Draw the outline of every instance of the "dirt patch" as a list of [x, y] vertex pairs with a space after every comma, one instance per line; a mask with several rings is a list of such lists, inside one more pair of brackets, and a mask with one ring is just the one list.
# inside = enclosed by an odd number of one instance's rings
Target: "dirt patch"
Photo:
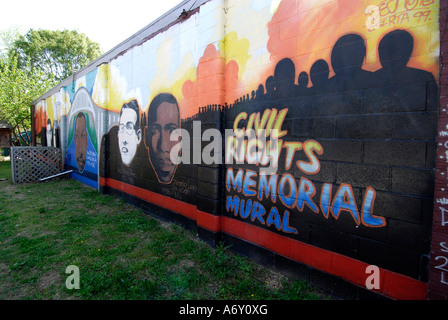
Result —
[[9, 194], [13, 193], [12, 189], [13, 190], [17, 189], [16, 188], [9, 180], [3, 180], [5, 181], [0, 180], [0, 185], [2, 190]]
[[189, 259], [185, 259], [181, 261], [178, 265], [179, 268], [191, 268], [195, 266], [195, 265], [194, 261], [188, 260]]
[[270, 271], [268, 276], [266, 280], [267, 287], [273, 289], [280, 289], [282, 286], [282, 280], [286, 280], [284, 275], [282, 275], [279, 273], [272, 271]]
[[7, 195], [11, 198], [9, 200], [11, 201], [23, 199], [25, 198], [25, 195], [23, 193], [19, 192], [17, 186], [13, 184], [12, 183], [11, 181], [7, 180], [5, 181], [0, 181], [0, 190], [1, 188], [3, 194]]
[[176, 273], [176, 272], [188, 270], [194, 267], [195, 267], [195, 262], [188, 259], [183, 259], [178, 263], [174, 265], [173, 265], [168, 269], [170, 273]]
[[0, 274], [6, 274], [9, 270], [9, 266], [4, 263], [1, 263], [0, 261]]
[[45, 273], [39, 278], [38, 288], [42, 290], [45, 290], [51, 287], [51, 285], [58, 285], [64, 281], [61, 276], [57, 271], [53, 270], [50, 271]]

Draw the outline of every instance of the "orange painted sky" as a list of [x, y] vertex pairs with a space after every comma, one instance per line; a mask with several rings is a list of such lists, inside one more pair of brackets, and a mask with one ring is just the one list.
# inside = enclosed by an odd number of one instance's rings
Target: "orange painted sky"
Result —
[[[246, 68], [246, 62], [250, 58], [249, 51], [257, 48], [250, 48], [250, 37], [238, 39], [237, 31], [232, 32], [234, 38], [225, 39], [226, 46], [223, 50], [213, 44], [207, 45], [195, 71], [196, 77], [187, 74], [188, 80], [180, 83], [177, 95], [183, 118], [191, 117], [197, 113], [199, 108], [212, 104], [232, 104], [235, 100], [257, 88], [249, 88], [253, 84], [242, 83], [241, 73], [250, 72], [251, 83], [263, 83], [273, 72], [277, 62], [286, 57], [292, 59], [296, 68], [296, 78], [301, 71], [308, 72], [315, 61], [322, 59], [328, 62], [332, 76], [330, 57], [334, 43], [342, 36], [349, 33], [358, 33], [366, 39], [367, 53], [364, 69], [374, 71], [381, 68], [377, 55], [378, 44], [383, 36], [394, 29], [401, 28], [408, 30], [414, 37], [414, 52], [408, 65], [429, 71], [438, 79], [439, 66], [438, 61], [439, 42], [438, 35], [438, 16], [439, 2], [434, 0], [422, 0], [418, 1], [398, 0], [282, 0], [267, 25], [259, 25], [260, 29], [267, 28], [269, 39], [266, 46], [270, 56], [270, 62], [264, 70], [257, 69], [256, 71]], [[377, 29], [370, 30], [365, 26], [369, 16], [365, 11], [371, 5], [378, 5], [381, 24]], [[40, 123], [45, 127], [46, 114], [37, 114], [37, 131]], [[233, 48], [238, 53], [224, 57], [223, 52], [231, 52]], [[421, 12], [429, 12], [429, 15], [422, 18]], [[410, 3], [417, 4], [411, 8]], [[406, 19], [397, 18], [406, 16]]]
[[180, 103], [183, 117], [190, 117], [197, 113], [199, 108], [209, 105], [218, 104], [223, 105], [229, 97], [228, 92], [234, 92], [235, 97], [240, 95], [235, 93], [238, 86], [238, 73], [239, 69], [238, 64], [234, 59], [226, 63], [225, 59], [221, 54], [220, 50], [216, 48], [212, 43], [206, 47], [204, 54], [200, 59], [197, 69], [197, 77], [195, 81], [187, 80], [184, 84], [182, 90], [184, 98]]
[[[268, 49], [271, 54], [272, 67], [266, 71], [265, 77], [272, 74], [276, 63], [282, 59], [288, 57], [294, 61], [296, 68], [296, 77], [302, 71], [308, 72], [315, 61], [323, 59], [329, 63], [331, 69], [330, 58], [332, 47], [341, 36], [351, 33], [361, 34], [366, 40], [367, 54], [364, 68], [373, 72], [381, 67], [377, 55], [378, 43], [384, 35], [395, 29], [406, 29], [414, 36], [414, 52], [408, 65], [429, 71], [438, 79], [438, 57], [434, 54], [438, 48], [438, 1], [429, 0], [421, 1], [412, 1], [398, 0], [394, 1], [380, 0], [316, 0], [312, 1], [298, 0], [283, 0], [268, 25], [269, 34]], [[366, 21], [371, 15], [366, 13], [366, 9], [372, 5], [378, 6], [378, 16], [380, 23], [377, 29], [368, 30]], [[423, 17], [422, 13], [429, 12], [428, 16]], [[411, 2], [420, 4], [410, 6]]]
[[[364, 69], [374, 71], [381, 68], [377, 55], [378, 43], [384, 35], [393, 30], [402, 28], [408, 30], [414, 37], [414, 52], [408, 65], [429, 71], [438, 79], [438, 57], [435, 53], [438, 49], [438, 22], [438, 2], [430, 0], [419, 2], [426, 4], [413, 7], [405, 6], [410, 1], [400, 0], [393, 1], [383, 0], [282, 0], [267, 25], [268, 31], [269, 38], [267, 48], [270, 54], [271, 64], [260, 74], [255, 74], [257, 83], [264, 83], [267, 77], [273, 74], [276, 63], [284, 58], [292, 59], [296, 67], [296, 78], [301, 71], [309, 72], [313, 63], [320, 59], [326, 60], [330, 67], [330, 76], [333, 75], [330, 60], [332, 47], [340, 37], [349, 33], [357, 33], [365, 38], [367, 50]], [[184, 118], [198, 113], [198, 108], [211, 104], [233, 103], [234, 100], [250, 92], [243, 92], [241, 88], [245, 87], [238, 78], [239, 63], [233, 59], [226, 63], [219, 50], [212, 44], [206, 48], [197, 68], [197, 77], [195, 81], [188, 80], [184, 83], [182, 92], [184, 96], [181, 105]], [[367, 6], [378, 5], [378, 20], [382, 21], [378, 29], [368, 30], [366, 22], [369, 16], [366, 12]], [[423, 19], [417, 15], [424, 11], [431, 11], [429, 16]], [[224, 80], [226, 84], [224, 93], [223, 86]]]

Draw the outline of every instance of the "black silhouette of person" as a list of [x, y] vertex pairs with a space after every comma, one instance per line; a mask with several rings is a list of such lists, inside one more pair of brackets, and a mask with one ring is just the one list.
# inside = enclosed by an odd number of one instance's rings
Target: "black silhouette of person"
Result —
[[266, 80], [265, 85], [266, 91], [265, 96], [265, 100], [270, 101], [274, 99], [275, 88], [274, 77], [275, 76], [269, 76]]
[[315, 62], [312, 66], [310, 70], [310, 76], [312, 83], [312, 88], [313, 94], [325, 93], [328, 92], [333, 91], [334, 88], [331, 88], [331, 84], [329, 80], [329, 72], [330, 72], [328, 63], [325, 60], [321, 59]]
[[335, 87], [340, 92], [367, 88], [371, 85], [372, 73], [362, 68], [366, 55], [366, 47], [364, 38], [356, 34], [347, 34], [338, 39], [333, 48], [331, 55], [331, 64], [335, 75], [330, 80], [330, 85]]
[[386, 87], [393, 87], [396, 93], [399, 92], [401, 104], [416, 103], [417, 95], [421, 97], [426, 97], [426, 101], [419, 101], [421, 105], [426, 104], [431, 108], [437, 107], [438, 88], [435, 80], [433, 74], [427, 71], [407, 66], [414, 49], [414, 39], [408, 31], [398, 29], [386, 34], [379, 43], [378, 50], [379, 57], [382, 68], [375, 72], [375, 80], [377, 86]]
[[286, 99], [295, 97], [297, 89], [295, 83], [295, 66], [292, 60], [288, 58], [285, 58], [278, 62], [275, 68], [274, 74], [275, 94], [277, 99]]
[[58, 148], [60, 147], [60, 131], [59, 124], [57, 119], [54, 120], [53, 128], [53, 132], [54, 146]]
[[308, 87], [309, 81], [309, 77], [307, 72], [303, 71], [299, 73], [298, 79], [297, 96], [302, 96], [307, 94], [309, 89]]
[[264, 94], [264, 87], [261, 83], [258, 87], [258, 89], [256, 91], [256, 100], [260, 101], [263, 98]]

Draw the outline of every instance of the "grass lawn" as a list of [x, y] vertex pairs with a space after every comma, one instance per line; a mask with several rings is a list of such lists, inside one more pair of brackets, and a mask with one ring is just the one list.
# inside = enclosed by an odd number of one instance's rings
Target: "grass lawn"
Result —
[[[123, 200], [102, 194], [71, 179], [61, 178], [41, 183], [18, 185], [11, 184], [10, 162], [0, 162], [0, 300], [28, 300], [47, 299], [56, 300], [133, 299], [146, 300], [195, 299], [200, 300], [255, 299], [297, 300], [314, 299], [318, 300], [326, 298], [301, 281], [294, 281], [267, 268], [262, 267], [243, 257], [232, 253], [228, 248], [221, 246], [214, 250], [209, 246], [196, 238], [194, 234], [174, 224], [165, 223], [145, 214], [141, 210], [127, 204]], [[80, 274], [80, 289], [67, 290], [66, 281], [71, 274], [66, 272], [66, 268], [71, 265], [78, 266]]]

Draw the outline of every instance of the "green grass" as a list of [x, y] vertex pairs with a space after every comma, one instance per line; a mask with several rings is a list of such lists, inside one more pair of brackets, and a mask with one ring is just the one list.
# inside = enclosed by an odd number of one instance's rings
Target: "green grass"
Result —
[[4, 178], [11, 179], [11, 165], [10, 161], [1, 161], [1, 158], [0, 160], [0, 179]]
[[[0, 183], [0, 299], [6, 300], [13, 299], [91, 300], [100, 299], [149, 299], [153, 300], [186, 299], [210, 300], [217, 299], [283, 299], [287, 300], [326, 299], [304, 282], [293, 280], [258, 265], [246, 258], [232, 253], [227, 246], [221, 245], [214, 249], [201, 241], [191, 232], [174, 224], [164, 223], [127, 204], [123, 200], [102, 194], [74, 180], [61, 178], [41, 183], [21, 185], [11, 185], [10, 162], [0, 162], [0, 177], [9, 179]], [[70, 274], [64, 273], [69, 265], [78, 266], [80, 273], [80, 288], [68, 290], [65, 283]]]

